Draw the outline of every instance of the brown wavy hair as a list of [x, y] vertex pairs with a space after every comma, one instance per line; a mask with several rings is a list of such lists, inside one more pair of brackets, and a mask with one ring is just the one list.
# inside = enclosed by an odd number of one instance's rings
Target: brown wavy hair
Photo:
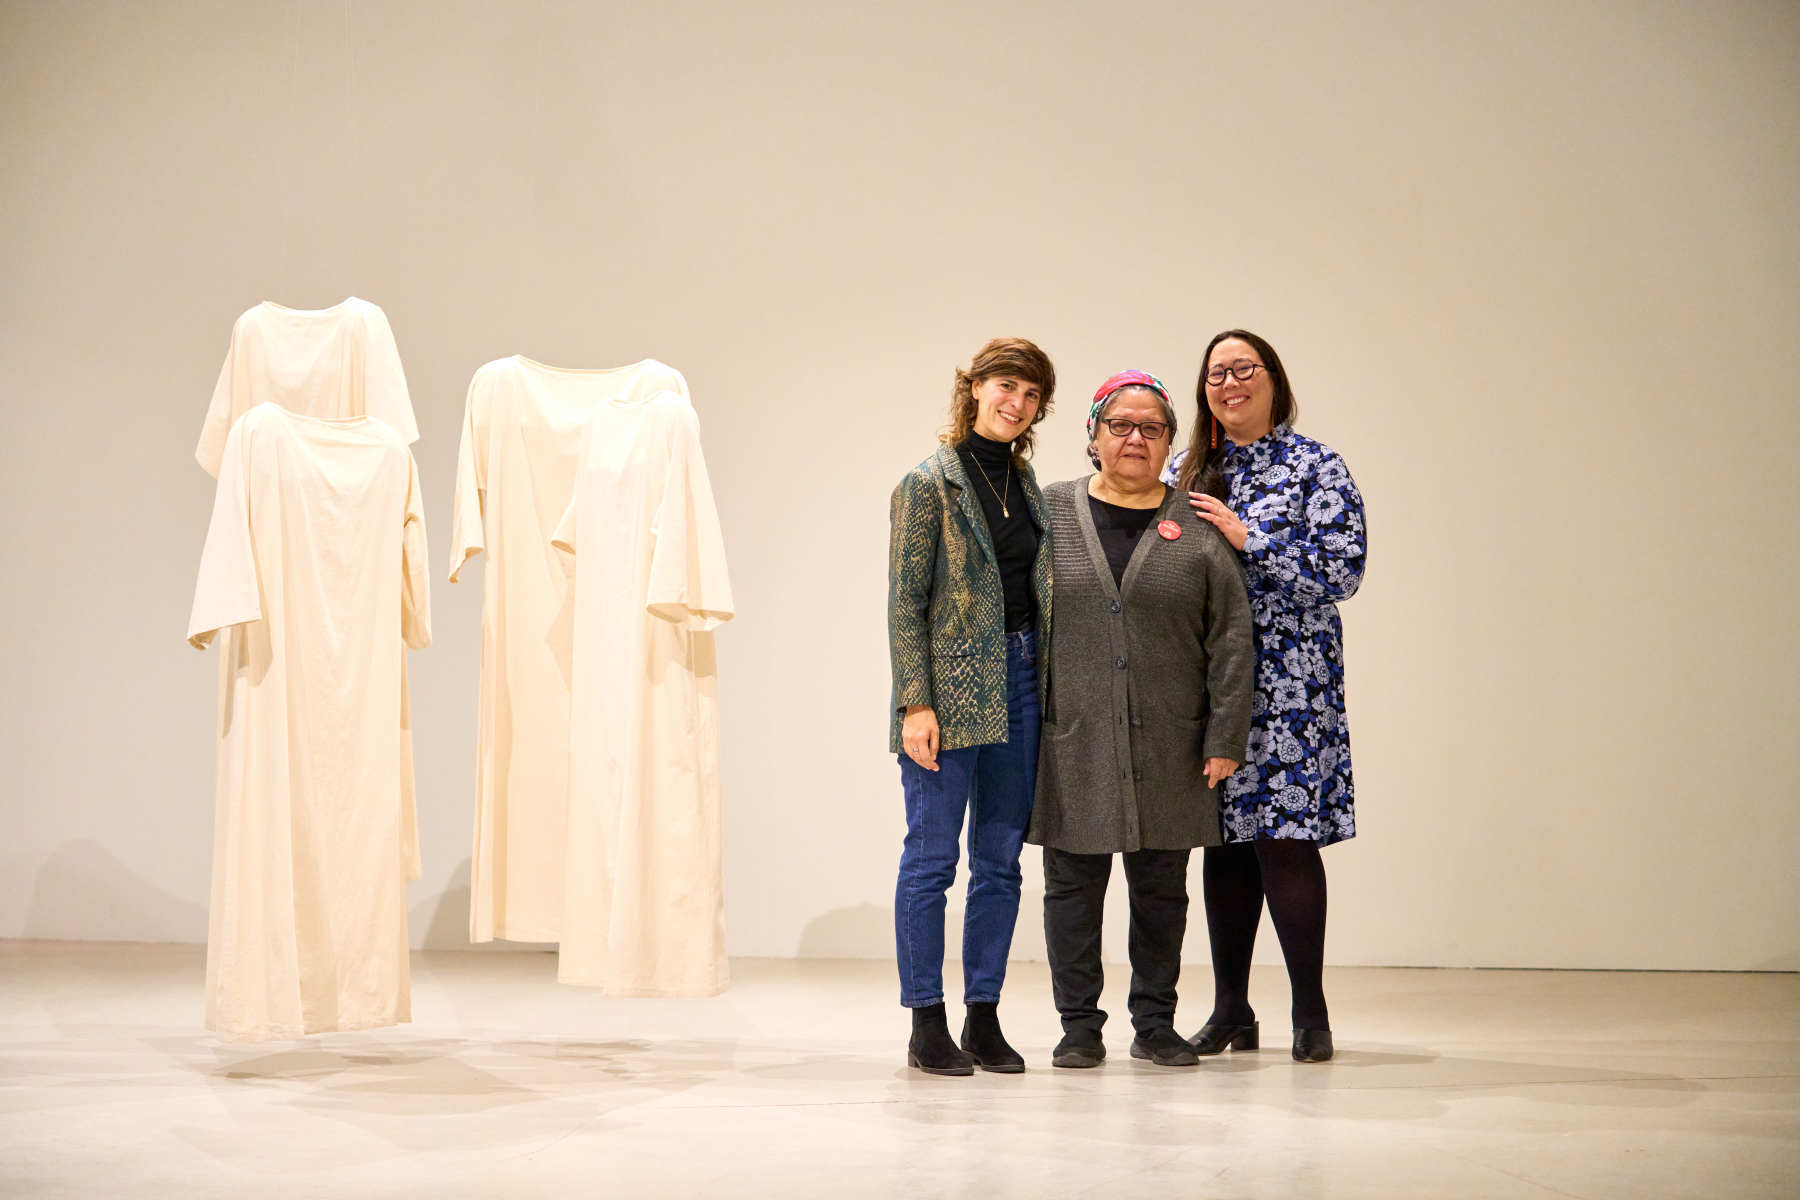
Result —
[[[1206, 398], [1206, 376], [1212, 352], [1222, 341], [1233, 338], [1246, 342], [1256, 351], [1269, 375], [1273, 390], [1271, 413], [1271, 428], [1293, 423], [1297, 416], [1297, 406], [1288, 376], [1276, 351], [1265, 339], [1246, 330], [1233, 328], [1220, 332], [1210, 340], [1202, 357], [1196, 391], [1199, 412], [1186, 457], [1179, 472], [1178, 485], [1183, 492], [1200, 492], [1224, 500], [1228, 491], [1221, 465], [1228, 439], [1212, 414]], [[1213, 445], [1215, 428], [1217, 445]]]
[[1031, 423], [1013, 442], [1014, 464], [1023, 468], [1032, 451], [1036, 426], [1052, 411], [1055, 386], [1055, 371], [1050, 359], [1036, 344], [1024, 338], [997, 338], [988, 342], [977, 352], [968, 368], [956, 370], [947, 427], [940, 434], [940, 441], [953, 446], [964, 442], [972, 432], [978, 406], [972, 390], [977, 383], [994, 376], [1011, 376], [1039, 386], [1043, 398]]

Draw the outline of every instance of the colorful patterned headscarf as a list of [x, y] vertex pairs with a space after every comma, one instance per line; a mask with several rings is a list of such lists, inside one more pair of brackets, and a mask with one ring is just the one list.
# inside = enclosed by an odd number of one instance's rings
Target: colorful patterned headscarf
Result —
[[1173, 413], [1173, 405], [1165, 385], [1157, 378], [1143, 371], [1133, 369], [1120, 372], [1107, 379], [1095, 393], [1086, 422], [1086, 431], [1090, 443], [1094, 442], [1099, 415], [1112, 395], [1123, 388], [1131, 386], [1140, 386], [1150, 388], [1158, 394], [1166, 410]]

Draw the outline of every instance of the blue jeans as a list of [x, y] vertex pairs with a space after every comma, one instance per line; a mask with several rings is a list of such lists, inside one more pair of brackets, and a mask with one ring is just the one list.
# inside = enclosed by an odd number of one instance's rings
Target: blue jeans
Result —
[[1019, 857], [1033, 806], [1041, 722], [1034, 635], [1030, 629], [1007, 635], [1008, 742], [938, 752], [938, 772], [927, 771], [902, 753], [899, 757], [908, 823], [895, 898], [895, 920], [902, 1004], [912, 1009], [942, 1002], [946, 895], [955, 878], [965, 809], [970, 810], [969, 840], [970, 877], [964, 918], [964, 1003], [998, 1002], [1018, 911], [1021, 886]]

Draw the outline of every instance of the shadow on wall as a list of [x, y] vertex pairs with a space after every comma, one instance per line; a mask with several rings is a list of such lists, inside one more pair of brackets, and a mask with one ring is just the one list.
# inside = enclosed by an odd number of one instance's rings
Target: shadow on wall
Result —
[[205, 943], [207, 936], [207, 906], [174, 896], [133, 873], [117, 856], [93, 839], [82, 839], [62, 844], [39, 869], [22, 932], [24, 938], [49, 939]]
[[810, 921], [803, 930], [794, 954], [798, 958], [839, 958], [870, 959], [891, 955], [894, 936], [891, 909], [872, 904], [862, 904], [830, 911]]
[[[556, 945], [502, 941], [472, 944], [469, 940], [472, 859], [465, 858], [436, 893], [409, 907], [408, 930], [413, 946], [421, 949], [502, 952], [526, 950], [554, 950]], [[422, 879], [415, 887], [424, 885]]]
[[[471, 859], [464, 859], [436, 893], [422, 902], [409, 907], [408, 919], [410, 940], [415, 947], [427, 949], [466, 949], [470, 947], [468, 938], [471, 897]], [[413, 886], [417, 887], [425, 881], [421, 880]]]
[[[38, 872], [20, 937], [31, 939], [120, 941], [205, 944], [208, 934], [207, 905], [185, 900], [159, 888], [134, 873], [116, 856], [92, 838], [66, 842], [50, 856]], [[443, 886], [442, 892], [409, 907], [409, 930], [421, 948], [496, 951], [551, 948], [528, 943], [496, 942], [473, 946], [468, 941], [471, 863], [466, 858]]]

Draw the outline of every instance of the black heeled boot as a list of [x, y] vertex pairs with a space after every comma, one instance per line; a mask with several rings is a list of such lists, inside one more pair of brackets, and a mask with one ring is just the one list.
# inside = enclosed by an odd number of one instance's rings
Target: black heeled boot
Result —
[[1025, 1069], [1024, 1060], [1005, 1040], [997, 1018], [997, 1003], [974, 1002], [967, 1004], [967, 1015], [961, 1039], [961, 1047], [982, 1070], [998, 1073], [1022, 1073]]
[[1259, 1023], [1253, 1021], [1248, 1024], [1206, 1024], [1188, 1041], [1195, 1054], [1202, 1056], [1218, 1055], [1228, 1047], [1234, 1051], [1259, 1049]]
[[965, 1076], [973, 1074], [973, 1064], [969, 1056], [958, 1049], [948, 1033], [945, 1005], [940, 1002], [934, 1005], [912, 1009], [912, 1032], [908, 1049], [908, 1065], [932, 1075]]
[[1294, 1029], [1293, 1034], [1292, 1056], [1295, 1061], [1305, 1063], [1316, 1063], [1329, 1061], [1334, 1055], [1333, 1037], [1329, 1029]]

